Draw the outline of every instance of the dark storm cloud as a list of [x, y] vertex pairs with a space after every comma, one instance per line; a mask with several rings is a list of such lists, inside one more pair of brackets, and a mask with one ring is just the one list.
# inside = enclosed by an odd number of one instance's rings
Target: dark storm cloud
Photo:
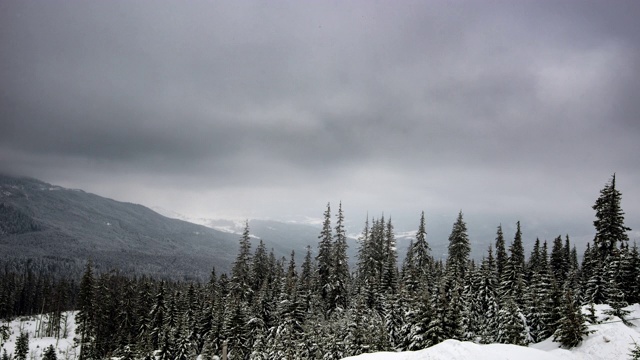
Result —
[[[542, 1], [378, 2], [97, 2], [4, 1], [0, 7], [0, 166], [4, 169], [125, 198], [132, 193], [139, 196], [131, 200], [164, 205], [150, 190], [174, 191], [170, 201], [174, 206], [206, 212], [206, 205], [196, 205], [198, 199], [216, 199], [219, 208], [252, 207], [261, 216], [277, 216], [286, 205], [297, 213], [335, 197], [350, 200], [353, 207], [372, 208], [389, 207], [412, 214], [424, 206], [440, 211], [463, 208], [474, 212], [540, 218], [581, 206], [585, 215], [597, 191], [614, 170], [631, 186], [631, 197], [639, 193], [630, 185], [640, 183], [637, 162], [640, 110], [637, 97], [640, 81], [639, 5], [635, 2]], [[549, 211], [544, 199], [563, 199]], [[276, 196], [292, 199], [274, 205]], [[135, 189], [148, 186], [148, 194]]]

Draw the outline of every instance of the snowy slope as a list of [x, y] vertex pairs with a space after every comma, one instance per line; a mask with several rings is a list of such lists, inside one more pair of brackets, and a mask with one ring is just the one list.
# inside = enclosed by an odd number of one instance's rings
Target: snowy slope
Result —
[[[63, 337], [61, 332], [60, 338], [50, 337], [42, 337], [38, 336], [37, 328], [42, 328], [41, 316], [29, 317], [24, 317], [14, 320], [10, 323], [10, 337], [8, 341], [3, 343], [0, 352], [5, 349], [9, 355], [13, 354], [15, 350], [16, 339], [19, 337], [21, 332], [26, 332], [29, 336], [29, 352], [27, 356], [28, 359], [37, 360], [42, 358], [43, 353], [48, 346], [51, 345], [58, 349], [57, 354], [57, 359], [76, 359], [79, 349], [74, 347], [75, 325], [75, 312], [67, 312], [65, 313], [67, 319], [66, 324], [67, 336]], [[6, 324], [0, 321], [1, 326]]]
[[384, 352], [368, 354], [345, 358], [351, 360], [464, 360], [468, 359], [481, 360], [623, 360], [629, 358], [630, 349], [634, 341], [640, 344], [640, 305], [636, 304], [625, 308], [631, 312], [628, 317], [635, 326], [631, 327], [626, 326], [616, 317], [609, 317], [602, 312], [610, 307], [603, 305], [596, 306], [596, 313], [601, 324], [589, 326], [594, 332], [584, 339], [581, 345], [571, 350], [560, 349], [558, 344], [549, 339], [529, 347], [501, 344], [495, 344], [481, 345], [469, 342], [462, 342], [455, 340], [448, 340], [427, 349], [411, 352]]
[[352, 360], [461, 360], [465, 359], [484, 360], [562, 360], [568, 359], [558, 354], [554, 354], [531, 348], [504, 344], [497, 344], [481, 345], [469, 342], [462, 342], [455, 340], [446, 340], [446, 341], [424, 350], [409, 352], [397, 352], [399, 353], [385, 352], [375, 353], [345, 358]]

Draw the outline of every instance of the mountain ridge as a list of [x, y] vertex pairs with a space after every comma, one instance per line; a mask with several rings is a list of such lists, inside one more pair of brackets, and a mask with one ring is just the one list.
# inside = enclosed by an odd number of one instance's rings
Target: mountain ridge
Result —
[[214, 265], [217, 271], [228, 272], [237, 252], [238, 235], [221, 232], [204, 226], [166, 217], [142, 205], [117, 201], [76, 189], [68, 189], [28, 177], [18, 177], [2, 174], [0, 178], [0, 253], [5, 254], [5, 258], [58, 258], [68, 260], [92, 260], [98, 269], [117, 268], [139, 274], [185, 279], [194, 278], [201, 279], [206, 278]]

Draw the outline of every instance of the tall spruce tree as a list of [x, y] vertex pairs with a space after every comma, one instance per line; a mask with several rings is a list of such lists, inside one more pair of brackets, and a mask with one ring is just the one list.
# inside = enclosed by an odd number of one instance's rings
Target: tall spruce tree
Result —
[[[524, 303], [525, 313], [532, 341], [537, 342], [541, 341], [547, 338], [551, 335], [555, 319], [553, 314], [554, 310], [553, 304], [550, 300], [555, 282], [549, 266], [546, 241], [537, 253], [538, 263], [535, 267], [530, 266], [533, 272], [528, 282], [529, 285], [526, 290]], [[539, 240], [536, 240], [536, 247], [539, 247]]]
[[430, 253], [431, 249], [426, 239], [427, 234], [426, 229], [424, 212], [422, 212], [416, 237], [409, 247], [403, 268], [403, 280], [410, 293], [419, 292], [421, 287], [426, 287], [428, 290], [432, 285], [433, 280], [432, 275], [433, 259]]
[[382, 279], [382, 286], [381, 290], [386, 293], [395, 293], [397, 289], [398, 275], [397, 261], [396, 242], [394, 232], [394, 228], [390, 218], [389, 218], [386, 229], [385, 238], [385, 242], [384, 259]]
[[333, 264], [330, 276], [331, 287], [330, 304], [331, 309], [337, 308], [346, 309], [348, 305], [348, 291], [350, 284], [350, 277], [347, 253], [347, 238], [344, 226], [344, 217], [341, 204], [340, 202], [337, 216], [334, 239], [332, 246], [332, 258]]
[[589, 333], [585, 318], [581, 311], [579, 304], [576, 300], [571, 290], [567, 289], [563, 297], [562, 306], [562, 316], [559, 322], [559, 325], [553, 336], [553, 340], [559, 342], [563, 348], [571, 348], [580, 344], [584, 336], [588, 335]]
[[298, 280], [298, 292], [301, 304], [301, 311], [305, 313], [308, 317], [313, 312], [316, 295], [314, 291], [315, 268], [310, 246], [308, 245], [305, 257], [303, 262]]
[[499, 301], [497, 292], [498, 286], [497, 270], [491, 246], [488, 248], [488, 255], [483, 260], [480, 267], [480, 275], [478, 279], [480, 282], [477, 295], [478, 303], [478, 313], [475, 317], [479, 320], [478, 329], [478, 334], [480, 342], [486, 344], [495, 342], [498, 326], [497, 317], [499, 309]]
[[368, 277], [367, 271], [370, 248], [369, 242], [370, 240], [370, 236], [369, 215], [367, 215], [364, 228], [361, 234], [358, 238], [359, 247], [357, 257], [357, 266], [355, 284], [358, 290], [363, 287], [367, 277]]
[[91, 359], [93, 356], [93, 341], [95, 336], [96, 326], [96, 307], [94, 303], [95, 295], [95, 288], [93, 272], [93, 266], [91, 261], [88, 261], [85, 271], [81, 280], [78, 302], [78, 313], [76, 319], [78, 326], [80, 349], [79, 360]]
[[568, 263], [566, 258], [561, 236], [559, 234], [554, 240], [551, 252], [550, 266], [556, 282], [560, 284], [564, 284], [567, 279], [570, 264]]
[[269, 271], [269, 261], [266, 246], [263, 241], [264, 240], [260, 239], [253, 256], [251, 264], [251, 274], [252, 292], [258, 292], [262, 287], [264, 282], [268, 281]]
[[155, 303], [151, 308], [149, 313], [150, 325], [150, 344], [153, 351], [160, 347], [165, 332], [165, 319], [167, 315], [166, 298], [164, 282], [161, 282], [155, 296]]
[[500, 291], [502, 297], [511, 297], [512, 300], [516, 302], [520, 310], [525, 301], [523, 296], [526, 285], [524, 275], [525, 264], [524, 257], [524, 250], [522, 242], [522, 237], [520, 227], [520, 223], [518, 220], [517, 225], [517, 229], [514, 240], [509, 249], [510, 253], [501, 277]]
[[500, 343], [514, 344], [517, 345], [526, 345], [530, 342], [530, 338], [525, 317], [512, 296], [507, 296], [502, 299], [503, 302], [498, 313], [498, 331], [496, 335], [496, 341]]
[[510, 258], [514, 264], [519, 269], [524, 270], [525, 266], [525, 257], [521, 230], [520, 221], [518, 221], [516, 225], [516, 233], [514, 237], [514, 240], [510, 248]]
[[320, 294], [320, 298], [325, 306], [326, 307], [326, 311], [325, 315], [328, 315], [333, 309], [330, 304], [330, 299], [332, 292], [331, 283], [334, 263], [332, 257], [334, 252], [333, 249], [333, 245], [331, 223], [331, 212], [330, 205], [328, 202], [324, 217], [323, 224], [321, 232], [319, 236], [318, 251], [316, 258], [317, 267], [316, 272], [317, 272], [316, 279], [317, 292]]
[[497, 275], [498, 279], [500, 279], [506, 265], [508, 256], [507, 255], [506, 248], [503, 231], [500, 224], [497, 229], [496, 240], [496, 265]]
[[462, 280], [466, 275], [468, 267], [470, 250], [470, 242], [467, 233], [466, 224], [463, 220], [463, 213], [460, 211], [451, 231], [449, 238], [448, 255], [446, 263], [447, 272], [451, 275], [453, 279]]
[[249, 221], [246, 220], [242, 236], [239, 242], [239, 248], [237, 256], [232, 268], [231, 275], [232, 292], [239, 301], [249, 301], [252, 292], [251, 265], [252, 264], [250, 234], [249, 225]]
[[27, 359], [27, 355], [29, 351], [29, 337], [27, 333], [23, 333], [21, 332], [16, 341], [15, 352], [15, 360], [25, 360]]
[[615, 248], [627, 243], [629, 239], [626, 231], [632, 230], [624, 225], [624, 213], [621, 207], [621, 192], [616, 189], [616, 178], [614, 173], [611, 179], [600, 192], [600, 195], [593, 207], [596, 212], [596, 219], [594, 222], [596, 233], [594, 240], [594, 245], [601, 260], [603, 260], [614, 252]]

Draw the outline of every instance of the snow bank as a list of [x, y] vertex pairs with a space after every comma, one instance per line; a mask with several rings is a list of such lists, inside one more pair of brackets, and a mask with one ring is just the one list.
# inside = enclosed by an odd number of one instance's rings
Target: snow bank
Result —
[[455, 340], [448, 340], [424, 350], [409, 352], [397, 352], [399, 353], [385, 352], [375, 353], [345, 358], [353, 360], [458, 360], [469, 359], [480, 360], [565, 360], [566, 358], [556, 354], [552, 354], [541, 350], [521, 346], [502, 344], [497, 344], [481, 345], [469, 342], [463, 342]]
[[[448, 340], [427, 349], [411, 352], [383, 352], [367, 354], [345, 358], [351, 360], [464, 360], [468, 359], [481, 360], [620, 360], [627, 359], [633, 340], [640, 344], [640, 320], [629, 320], [635, 326], [631, 327], [624, 324], [619, 318], [605, 315], [604, 311], [610, 308], [606, 305], [596, 305], [596, 311], [597, 319], [602, 323], [588, 327], [594, 332], [584, 339], [581, 345], [570, 350], [561, 349], [558, 343], [553, 342], [551, 338], [529, 347], [503, 344], [495, 344], [481, 345], [470, 342], [462, 342], [455, 340]], [[624, 309], [631, 311], [627, 319], [640, 318], [640, 304], [635, 304]]]
[[[617, 317], [605, 315], [604, 311], [611, 308], [607, 305], [595, 305], [597, 318], [602, 324], [593, 325], [588, 328], [594, 332], [584, 339], [581, 345], [571, 350], [571, 352], [574, 356], [567, 359], [593, 360], [608, 359], [625, 359], [629, 358], [629, 351], [634, 341], [640, 344], [640, 320], [629, 320], [635, 326], [631, 327], [627, 326]], [[531, 345], [534, 348], [545, 350], [550, 353], [556, 353], [560, 351], [558, 344], [549, 339], [540, 343]], [[631, 311], [627, 318], [632, 319], [640, 318], [640, 304], [635, 304], [624, 309]], [[582, 309], [586, 313], [586, 308]]]

